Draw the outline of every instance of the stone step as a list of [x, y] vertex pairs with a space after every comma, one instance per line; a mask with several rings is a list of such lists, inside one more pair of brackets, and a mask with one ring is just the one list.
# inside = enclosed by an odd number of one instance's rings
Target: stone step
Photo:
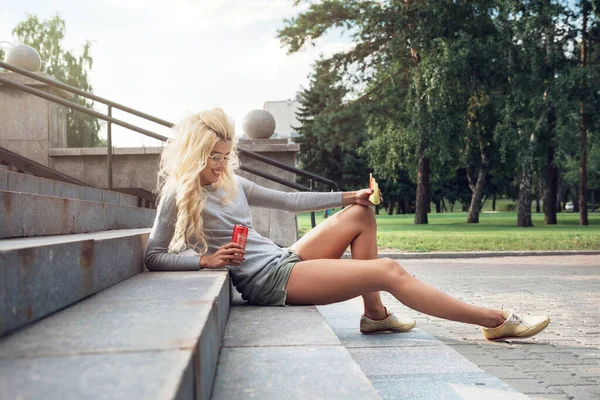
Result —
[[0, 384], [3, 398], [20, 399], [206, 399], [210, 397], [219, 352], [230, 304], [229, 280], [227, 270], [189, 272], [144, 272], [1, 339], [0, 344]]
[[10, 171], [0, 168], [0, 190], [7, 191], [37, 194], [62, 198], [76, 199], [123, 205], [134, 207], [138, 207], [138, 197], [117, 192], [72, 184], [57, 181], [26, 174]]
[[359, 330], [359, 322], [362, 311], [362, 300], [356, 299], [317, 308], [354, 360], [364, 372], [383, 399], [437, 399], [460, 400], [496, 399], [517, 400], [527, 400], [528, 397], [496, 377], [487, 373], [458, 352], [418, 326], [409, 332], [403, 333], [385, 333], [373, 335], [362, 335]]
[[101, 291], [143, 271], [143, 257], [150, 229], [131, 229], [80, 234], [0, 240], [0, 336], [22, 327], [93, 294]]
[[67, 198], [62, 198], [36, 194], [0, 190], [0, 219], [2, 223], [0, 227], [0, 239], [7, 238], [53, 235], [60, 235], [119, 229], [147, 228], [152, 226], [156, 213], [155, 209], [133, 207], [118, 204]]
[[231, 400], [252, 398], [261, 399], [375, 399], [380, 398], [366, 376], [314, 306], [272, 307], [260, 307], [244, 305], [238, 298], [232, 304], [219, 360], [212, 398], [216, 400]]

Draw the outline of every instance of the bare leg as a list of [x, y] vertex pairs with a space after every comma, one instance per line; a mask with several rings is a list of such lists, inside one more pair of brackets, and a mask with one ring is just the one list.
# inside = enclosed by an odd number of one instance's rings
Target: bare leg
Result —
[[287, 285], [287, 300], [289, 304], [328, 304], [347, 300], [357, 296], [381, 290], [387, 291], [408, 307], [426, 314], [446, 319], [489, 327], [497, 327], [504, 322], [501, 311], [474, 306], [460, 301], [418, 280], [405, 271], [398, 262], [390, 259], [368, 260], [329, 260], [304, 261], [297, 263], [293, 269]]
[[[303, 261], [319, 259], [339, 259], [350, 244], [353, 259], [362, 260], [378, 259], [378, 253], [376, 235], [376, 222], [373, 210], [371, 208], [358, 205], [353, 205], [333, 215], [310, 231], [297, 242], [292, 247], [298, 254]], [[378, 291], [362, 294], [364, 305], [364, 313], [368, 317], [377, 321], [386, 318], [386, 312]]]

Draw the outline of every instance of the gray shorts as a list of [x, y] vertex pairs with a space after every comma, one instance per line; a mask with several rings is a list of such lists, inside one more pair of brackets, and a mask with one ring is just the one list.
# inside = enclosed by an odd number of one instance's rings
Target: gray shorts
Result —
[[264, 284], [259, 291], [252, 304], [264, 306], [286, 306], [287, 291], [285, 290], [292, 270], [296, 263], [302, 261], [298, 255], [293, 250], [289, 250], [290, 254], [274, 267]]

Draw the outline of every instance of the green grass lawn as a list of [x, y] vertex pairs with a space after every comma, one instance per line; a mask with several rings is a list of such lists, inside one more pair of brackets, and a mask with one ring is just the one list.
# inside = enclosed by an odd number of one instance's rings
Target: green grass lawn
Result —
[[[589, 213], [589, 226], [584, 227], [578, 226], [578, 213], [561, 213], [557, 216], [559, 225], [550, 226], [543, 223], [543, 213], [533, 213], [534, 228], [516, 228], [517, 216], [515, 212], [495, 213], [485, 212], [481, 214], [479, 224], [466, 224], [466, 213], [457, 212], [439, 214], [429, 213], [429, 225], [417, 225], [413, 224], [414, 214], [388, 216], [383, 214], [377, 216], [378, 230], [378, 242], [380, 249], [401, 252], [462, 251], [502, 250], [507, 251], [530, 250], [600, 250], [600, 213]], [[310, 229], [310, 213], [299, 215], [298, 221], [300, 236]], [[322, 212], [317, 212], [317, 224], [323, 221]]]

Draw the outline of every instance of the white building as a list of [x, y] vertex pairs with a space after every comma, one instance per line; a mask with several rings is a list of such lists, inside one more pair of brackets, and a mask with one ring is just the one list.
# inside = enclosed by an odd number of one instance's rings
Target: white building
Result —
[[297, 134], [294, 128], [299, 126], [300, 124], [296, 117], [296, 113], [300, 106], [300, 102], [295, 99], [291, 100], [273, 101], [266, 101], [264, 104], [263, 109], [271, 113], [275, 119], [276, 125], [275, 132], [272, 137], [273, 139], [280, 138], [294, 138]]

